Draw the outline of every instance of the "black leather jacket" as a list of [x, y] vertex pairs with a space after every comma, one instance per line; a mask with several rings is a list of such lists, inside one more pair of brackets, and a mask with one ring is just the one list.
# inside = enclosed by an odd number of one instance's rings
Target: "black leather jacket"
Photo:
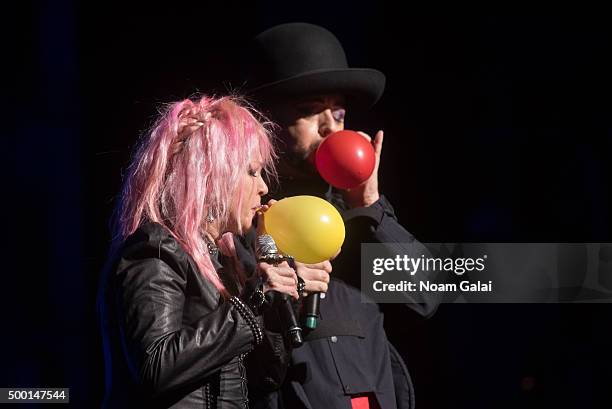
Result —
[[[248, 407], [243, 359], [255, 346], [254, 333], [244, 314], [222, 296], [212, 283], [202, 276], [192, 260], [167, 230], [158, 224], [149, 223], [140, 228], [128, 238], [120, 250], [118, 258], [103, 280], [100, 315], [101, 316], [106, 364], [106, 395], [102, 407], [242, 408]], [[229, 291], [246, 300], [250, 296], [234, 279], [232, 269], [225, 263], [216, 266]], [[262, 325], [262, 318], [256, 318], [257, 325]]]

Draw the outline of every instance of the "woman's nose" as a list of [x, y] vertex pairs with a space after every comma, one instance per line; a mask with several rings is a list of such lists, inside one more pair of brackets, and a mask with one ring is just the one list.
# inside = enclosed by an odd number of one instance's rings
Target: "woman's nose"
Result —
[[263, 178], [260, 177], [260, 182], [258, 195], [263, 196], [267, 194], [268, 193], [268, 189], [267, 185], [263, 179]]

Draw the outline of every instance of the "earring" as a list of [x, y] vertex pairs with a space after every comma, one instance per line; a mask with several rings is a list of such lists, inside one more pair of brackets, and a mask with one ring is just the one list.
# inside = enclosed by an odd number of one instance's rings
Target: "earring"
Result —
[[211, 207], [210, 208], [209, 206], [208, 211], [205, 221], [206, 220], [207, 223], [211, 223], [214, 222], [215, 218], [215, 216]]

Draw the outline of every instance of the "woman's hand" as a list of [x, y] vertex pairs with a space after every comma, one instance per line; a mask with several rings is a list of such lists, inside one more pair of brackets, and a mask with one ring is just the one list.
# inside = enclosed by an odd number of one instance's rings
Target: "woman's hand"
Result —
[[258, 267], [259, 273], [263, 276], [264, 280], [263, 289], [264, 293], [274, 290], [283, 293], [287, 294], [296, 299], [299, 298], [297, 291], [297, 276], [295, 270], [289, 266], [287, 262], [285, 261], [276, 266], [263, 262], [258, 263]]
[[295, 262], [298, 276], [304, 280], [305, 286], [304, 293], [300, 296], [306, 296], [312, 292], [320, 292], [325, 293], [328, 288], [328, 284], [330, 280], [330, 274], [332, 271], [332, 266], [329, 260], [315, 264], [306, 264]]
[[273, 204], [277, 202], [276, 200], [272, 199], [270, 199], [267, 204], [262, 205], [261, 207], [257, 212], [257, 235], [265, 234], [264, 221], [264, 214]]

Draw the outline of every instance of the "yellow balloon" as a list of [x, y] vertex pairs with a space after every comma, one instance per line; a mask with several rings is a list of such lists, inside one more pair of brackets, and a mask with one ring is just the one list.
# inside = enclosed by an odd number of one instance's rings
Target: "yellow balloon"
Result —
[[266, 232], [272, 236], [280, 252], [294, 257], [296, 261], [309, 264], [318, 263], [330, 259], [341, 249], [345, 236], [345, 227], [341, 216], [334, 206], [322, 199], [312, 196], [294, 196], [277, 201], [264, 215], [264, 225]]

